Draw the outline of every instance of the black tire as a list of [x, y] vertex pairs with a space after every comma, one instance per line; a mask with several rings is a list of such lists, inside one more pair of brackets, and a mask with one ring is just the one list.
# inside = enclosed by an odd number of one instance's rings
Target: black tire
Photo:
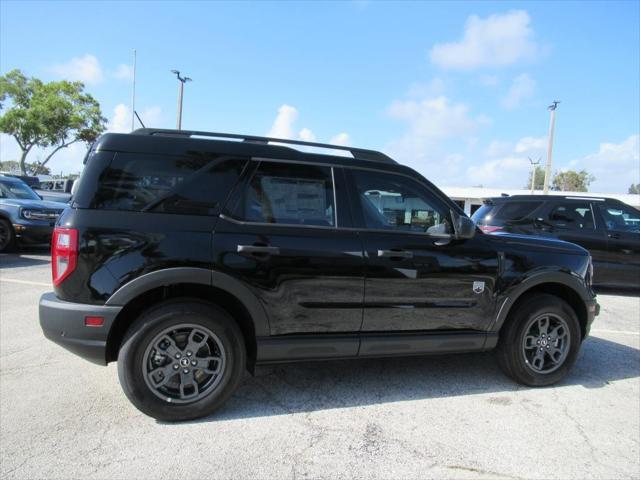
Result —
[[16, 240], [15, 233], [11, 224], [9, 221], [3, 218], [0, 218], [0, 252], [8, 252], [13, 251], [16, 245]]
[[[224, 404], [238, 386], [245, 370], [246, 360], [246, 350], [243, 336], [235, 321], [225, 310], [204, 302], [190, 299], [182, 299], [165, 302], [144, 312], [131, 326], [124, 339], [118, 355], [118, 372], [120, 383], [128, 399], [142, 412], [161, 421], [184, 421], [208, 416]], [[162, 333], [169, 330], [171, 335], [182, 328], [187, 330], [193, 326], [193, 332], [202, 327], [213, 334], [215, 345], [220, 345], [219, 353], [224, 367], [219, 376], [211, 375], [215, 385], [209, 385], [212, 391], [195, 392], [203, 396], [192, 401], [178, 398], [183, 393], [182, 386], [175, 394], [177, 398], [171, 398], [172, 394], [164, 394], [161, 390], [170, 387], [152, 388], [149, 372], [155, 368], [148, 363], [160, 358], [165, 365], [161, 368], [169, 369], [175, 360], [165, 353], [158, 354], [158, 338], [163, 338], [168, 335]], [[174, 375], [172, 382], [182, 383], [183, 375], [178, 370]], [[193, 366], [193, 372], [197, 372], [197, 368]], [[201, 377], [208, 375], [200, 372]], [[197, 352], [191, 359], [196, 359]], [[210, 347], [205, 344], [205, 350]], [[175, 346], [181, 345], [176, 341]], [[184, 347], [183, 352], [189, 347]]]
[[[548, 294], [533, 294], [527, 296], [516, 306], [517, 310], [512, 312], [502, 329], [498, 346], [496, 352], [499, 365], [505, 374], [520, 384], [535, 387], [552, 385], [564, 378], [570, 370], [575, 362], [581, 345], [582, 337], [579, 322], [575, 312], [570, 305], [558, 297]], [[536, 335], [531, 335], [530, 326], [545, 316], [552, 319], [558, 325], [566, 324], [566, 332], [569, 339], [562, 355], [558, 355], [558, 363], [554, 362], [550, 355], [540, 348], [547, 347], [547, 339], [538, 337], [535, 342], [526, 342]], [[528, 355], [535, 355], [539, 351], [544, 359], [544, 363], [537, 362], [537, 369], [529, 359]], [[542, 371], [543, 366], [549, 365], [547, 372]], [[550, 348], [558, 347], [555, 343]], [[545, 333], [540, 333], [543, 338]]]

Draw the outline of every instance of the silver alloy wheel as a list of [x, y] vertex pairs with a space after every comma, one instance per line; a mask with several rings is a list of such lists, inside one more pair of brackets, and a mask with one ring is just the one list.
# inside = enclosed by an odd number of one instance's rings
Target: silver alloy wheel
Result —
[[226, 353], [220, 339], [208, 328], [194, 324], [178, 324], [164, 330], [154, 337], [145, 350], [142, 365], [144, 378], [147, 385], [156, 396], [168, 402], [179, 404], [195, 402], [210, 394], [219, 384], [224, 376], [226, 360]]
[[548, 313], [531, 319], [525, 328], [522, 343], [522, 353], [528, 367], [536, 373], [545, 374], [553, 372], [562, 366], [568, 355], [571, 343], [570, 331], [566, 320], [555, 314]]

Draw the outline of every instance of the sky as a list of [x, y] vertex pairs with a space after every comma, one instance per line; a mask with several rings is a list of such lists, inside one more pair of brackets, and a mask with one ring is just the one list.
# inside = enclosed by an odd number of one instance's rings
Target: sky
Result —
[[[81, 80], [100, 103], [111, 132], [128, 132], [131, 127], [132, 51], [137, 49], [136, 108], [146, 126], [173, 128], [176, 122], [178, 80], [169, 71], [176, 68], [194, 80], [185, 87], [183, 128], [188, 129], [275, 136], [335, 143], [380, 150], [409, 165], [440, 186], [525, 187], [531, 167], [528, 159], [546, 161], [550, 102], [558, 100], [553, 160], [553, 170], [586, 169], [596, 177], [589, 191], [625, 194], [631, 183], [640, 183], [640, 2], [388, 2], [366, 1], [324, 2], [25, 2], [0, 1], [0, 75], [16, 68], [44, 80]], [[85, 147], [77, 144], [56, 154], [50, 162], [53, 172], [75, 173], [81, 169]], [[18, 147], [10, 137], [0, 136], [0, 159], [17, 159]], [[30, 161], [44, 157], [46, 150], [31, 152]]]

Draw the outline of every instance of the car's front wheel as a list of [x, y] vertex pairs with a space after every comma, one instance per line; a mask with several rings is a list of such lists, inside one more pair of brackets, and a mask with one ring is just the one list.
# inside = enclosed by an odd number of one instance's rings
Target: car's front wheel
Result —
[[580, 326], [575, 312], [570, 305], [558, 297], [548, 294], [531, 294], [517, 305], [517, 309], [507, 320], [500, 335], [500, 339], [497, 349], [498, 362], [503, 372], [519, 383], [530, 386], [547, 386], [560, 381], [569, 371], [575, 362], [582, 340]]
[[15, 245], [15, 234], [12, 226], [10, 222], [3, 218], [0, 218], [0, 252], [11, 251]]
[[118, 359], [118, 373], [123, 390], [131, 402], [142, 412], [159, 420], [168, 421], [188, 420], [210, 415], [226, 401], [238, 385], [245, 369], [246, 353], [243, 336], [233, 318], [225, 311], [213, 305], [196, 301], [177, 301], [173, 300], [160, 305], [147, 311], [132, 325], [120, 349]]

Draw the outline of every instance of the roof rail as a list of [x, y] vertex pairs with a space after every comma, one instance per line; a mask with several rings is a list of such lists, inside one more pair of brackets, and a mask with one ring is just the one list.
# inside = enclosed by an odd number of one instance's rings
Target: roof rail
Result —
[[266, 144], [274, 143], [279, 144], [288, 144], [337, 150], [350, 152], [354, 159], [391, 163], [398, 163], [383, 153], [378, 151], [345, 146], [277, 138], [247, 135], [211, 132], [183, 130], [165, 129], [143, 128], [132, 131], [130, 134], [154, 136], [152, 135], [183, 137], [207, 137], [225, 139], [235, 139], [247, 142]]

